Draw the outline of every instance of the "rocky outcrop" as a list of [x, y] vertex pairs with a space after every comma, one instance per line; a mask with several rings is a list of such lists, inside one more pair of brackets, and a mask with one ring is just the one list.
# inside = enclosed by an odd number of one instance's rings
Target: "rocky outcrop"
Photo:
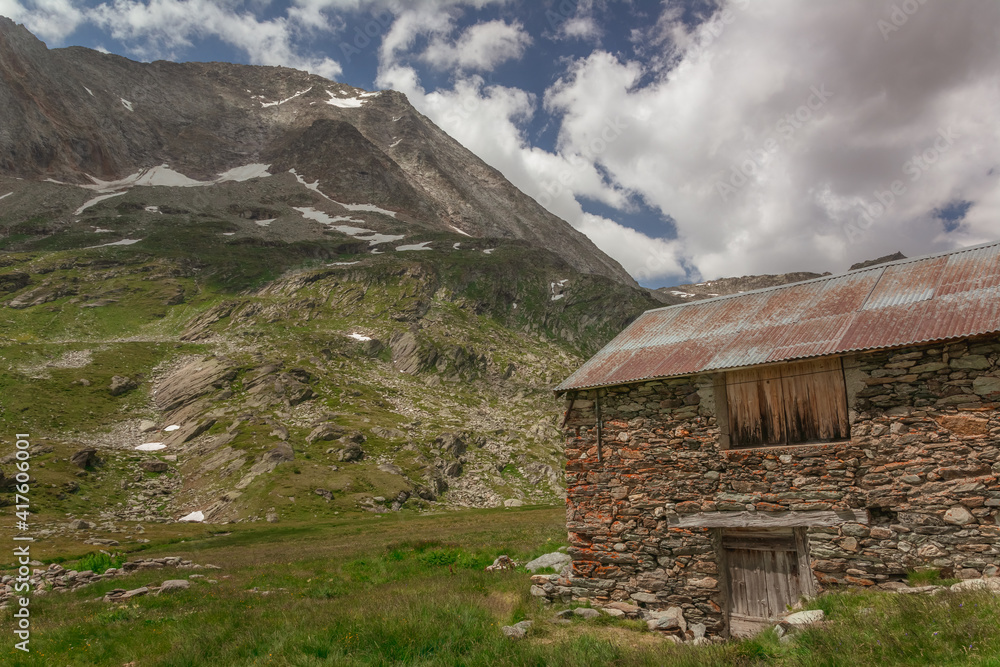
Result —
[[137, 388], [139, 383], [135, 378], [117, 375], [112, 377], [108, 390], [112, 396], [119, 396], [124, 394]]
[[100, 463], [100, 459], [98, 458], [96, 448], [84, 448], [74, 453], [70, 458], [70, 462], [74, 465], [82, 469], [86, 469]]

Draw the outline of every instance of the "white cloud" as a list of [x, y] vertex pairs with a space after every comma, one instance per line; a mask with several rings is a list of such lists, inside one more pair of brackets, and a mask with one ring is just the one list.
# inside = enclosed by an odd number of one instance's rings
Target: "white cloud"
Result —
[[439, 69], [453, 68], [479, 70], [489, 70], [508, 60], [520, 58], [532, 40], [520, 23], [510, 24], [497, 20], [473, 25], [463, 32], [459, 38], [452, 43], [441, 37], [434, 39], [421, 56], [421, 59]]
[[341, 75], [341, 66], [330, 57], [310, 57], [299, 54], [294, 47], [296, 39], [295, 24], [284, 18], [260, 20], [252, 13], [240, 10], [240, 3], [231, 1], [193, 0], [115, 0], [95, 7], [88, 17], [99, 26], [109, 31], [114, 38], [125, 43], [134, 55], [143, 58], [172, 57], [192, 46], [194, 40], [214, 36], [245, 53], [253, 64], [288, 66], [331, 78]]
[[[627, 127], [598, 159], [618, 187], [635, 193], [676, 220], [684, 255], [705, 277], [808, 269], [838, 270], [857, 260], [901, 249], [911, 255], [1000, 236], [997, 214], [999, 169], [986, 175], [1000, 160], [1000, 128], [994, 120], [1000, 97], [994, 78], [1000, 62], [993, 37], [1000, 20], [1000, 4], [967, 2], [961, 12], [928, 2], [885, 40], [877, 24], [892, 9], [858, 0], [830, 4], [793, 2], [749, 3], [731, 3], [729, 13], [689, 34], [670, 16], [661, 27], [675, 46], [677, 65], [646, 87], [633, 87], [649, 66], [598, 51], [576, 62], [546, 96], [546, 109], [562, 115], [560, 150], [575, 151], [593, 141], [609, 120], [621, 115]], [[884, 214], [856, 235], [844, 231], [896, 181], [906, 187]], [[976, 201], [959, 231], [946, 237], [941, 223], [930, 212], [956, 198]], [[934, 161], [917, 170], [909, 160], [924, 151]], [[956, 136], [951, 143], [937, 137], [950, 127]]]
[[577, 228], [586, 235], [602, 250], [616, 260], [636, 279], [644, 282], [684, 275], [684, 270], [679, 261], [680, 249], [678, 242], [659, 238], [652, 238], [647, 235], [608, 219], [590, 214], [582, 214], [578, 219]]
[[57, 45], [61, 44], [64, 39], [74, 32], [83, 21], [83, 15], [70, 0], [25, 0], [21, 3], [17, 0], [0, 0], [0, 14], [26, 26], [30, 31], [44, 41], [50, 41]]
[[[628, 206], [627, 193], [604, 182], [593, 162], [599, 155], [600, 144], [586, 144], [573, 152], [556, 154], [529, 145], [520, 127], [534, 115], [536, 104], [534, 96], [521, 89], [486, 84], [480, 76], [460, 78], [450, 90], [425, 91], [421, 86], [416, 71], [409, 67], [397, 66], [381, 72], [378, 84], [404, 92], [417, 109], [428, 116], [445, 131], [489, 164], [499, 170], [516, 186], [589, 237], [605, 252], [618, 261], [637, 279], [653, 281], [683, 276], [678, 243], [652, 237], [607, 219], [585, 213], [576, 197], [585, 196], [621, 209]], [[599, 130], [596, 139], [603, 140]]]
[[601, 36], [601, 31], [596, 22], [592, 17], [574, 17], [566, 21], [561, 28], [561, 34], [566, 37], [584, 39], [596, 39]]

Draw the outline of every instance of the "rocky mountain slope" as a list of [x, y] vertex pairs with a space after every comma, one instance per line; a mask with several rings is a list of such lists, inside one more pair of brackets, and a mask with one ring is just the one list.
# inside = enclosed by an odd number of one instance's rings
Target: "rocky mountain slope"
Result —
[[795, 272], [783, 274], [770, 274], [723, 278], [699, 283], [659, 288], [655, 292], [654, 296], [665, 303], [674, 304], [723, 296], [817, 278], [830, 273]]
[[[369, 93], [290, 70], [217, 64], [136, 63], [83, 49], [48, 50], [22, 28], [0, 18], [0, 248], [0, 431], [31, 434], [34, 521], [39, 539], [143, 540], [136, 524], [194, 518], [210, 523], [306, 518], [344, 512], [428, 511], [443, 507], [557, 502], [562, 494], [562, 446], [557, 427], [562, 407], [549, 389], [655, 301], [607, 257], [418, 114], [396, 92]], [[12, 451], [0, 450], [0, 503], [12, 501], [7, 483], [15, 471]], [[97, 527], [84, 533], [69, 518]]]
[[[29, 180], [52, 180], [84, 186], [107, 195], [138, 185], [185, 185], [243, 178], [250, 174], [275, 175], [281, 197], [305, 196], [306, 187], [323, 196], [334, 218], [346, 218], [358, 210], [380, 211], [413, 231], [446, 231], [462, 235], [522, 240], [554, 252], [581, 272], [605, 275], [622, 284], [636, 286], [630, 276], [583, 235], [547, 211], [413, 109], [402, 94], [392, 91], [368, 92], [287, 68], [245, 66], [222, 63], [140, 63], [78, 47], [50, 50], [23, 27], [0, 16], [0, 175]], [[60, 211], [55, 219], [69, 224], [74, 209]], [[15, 198], [20, 188], [11, 183]]]
[[[676, 304], [734, 294], [818, 278], [832, 274], [828, 273], [792, 272], [793, 273], [754, 275], [724, 278], [699, 283], [660, 288], [652, 291], [652, 295], [663, 303]], [[854, 264], [849, 269], [850, 271], [907, 258], [900, 251], [892, 254]]]

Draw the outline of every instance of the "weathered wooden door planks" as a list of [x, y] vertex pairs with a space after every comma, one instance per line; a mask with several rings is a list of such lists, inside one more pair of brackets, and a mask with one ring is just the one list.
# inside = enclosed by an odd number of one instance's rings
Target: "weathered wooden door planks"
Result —
[[722, 546], [725, 550], [728, 569], [730, 598], [729, 603], [730, 633], [737, 636], [755, 633], [786, 612], [788, 606], [795, 604], [801, 595], [809, 593], [811, 588], [800, 574], [800, 556], [794, 536], [786, 533], [770, 536], [759, 531], [752, 534], [734, 535], [723, 535]]

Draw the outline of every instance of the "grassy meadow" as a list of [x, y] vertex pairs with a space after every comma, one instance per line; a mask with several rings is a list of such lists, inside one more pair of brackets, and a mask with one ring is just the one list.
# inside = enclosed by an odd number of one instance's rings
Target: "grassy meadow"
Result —
[[[830, 622], [783, 644], [771, 630], [753, 639], [701, 647], [678, 646], [646, 630], [644, 623], [603, 618], [558, 624], [551, 622], [559, 608], [531, 598], [527, 572], [485, 573], [482, 568], [503, 552], [522, 562], [565, 544], [563, 508], [540, 507], [509, 510], [481, 510], [424, 515], [353, 515], [317, 522], [186, 527], [181, 537], [168, 525], [151, 527], [151, 543], [129, 557], [182, 556], [200, 564], [218, 564], [222, 570], [148, 570], [93, 585], [75, 592], [32, 597], [31, 654], [14, 650], [12, 610], [0, 616], [0, 636], [6, 637], [0, 662], [11, 666], [92, 665], [124, 666], [255, 665], [867, 665], [1000, 665], [1000, 601], [990, 592], [945, 593], [937, 596], [854, 593], [827, 594], [810, 604], [825, 611]], [[157, 597], [143, 596], [119, 605], [100, 600], [107, 590], [152, 585], [195, 573], [206, 575], [187, 590]], [[526, 619], [535, 621], [526, 640], [510, 641], [499, 628]], [[102, 559], [87, 555], [88, 566]]]

